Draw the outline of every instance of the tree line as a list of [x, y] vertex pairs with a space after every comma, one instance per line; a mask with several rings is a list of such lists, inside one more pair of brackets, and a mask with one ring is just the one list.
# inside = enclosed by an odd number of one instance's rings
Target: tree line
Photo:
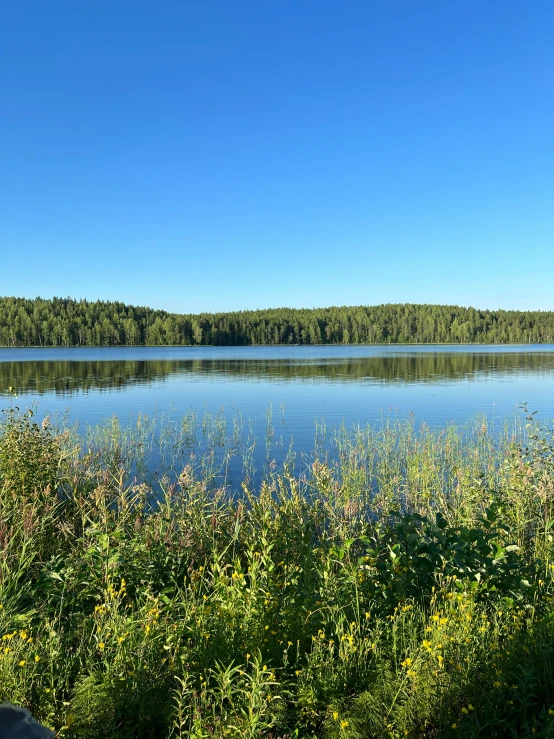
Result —
[[119, 302], [76, 300], [68, 298], [32, 299], [0, 296], [0, 345], [12, 347], [35, 346], [202, 345], [229, 345], [427, 343], [554, 343], [554, 311], [493, 311], [453, 306], [418, 304], [386, 304], [375, 306], [364, 306], [299, 309], [284, 308], [218, 313], [180, 314], [128, 305]]

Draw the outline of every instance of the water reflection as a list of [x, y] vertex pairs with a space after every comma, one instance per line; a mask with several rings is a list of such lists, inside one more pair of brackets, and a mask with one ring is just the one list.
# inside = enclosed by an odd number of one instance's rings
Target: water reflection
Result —
[[186, 380], [237, 380], [257, 382], [292, 382], [392, 384], [454, 382], [470, 379], [485, 379], [490, 376], [502, 376], [551, 375], [554, 370], [554, 352], [510, 351], [448, 352], [443, 350], [362, 357], [338, 357], [299, 359], [295, 357], [274, 359], [262, 358], [213, 359], [201, 358], [187, 360], [177, 359], [86, 361], [54, 360], [14, 361], [0, 362], [0, 393], [5, 393], [10, 386], [22, 393], [67, 395], [92, 390], [118, 390], [126, 387], [163, 383], [175, 378]]

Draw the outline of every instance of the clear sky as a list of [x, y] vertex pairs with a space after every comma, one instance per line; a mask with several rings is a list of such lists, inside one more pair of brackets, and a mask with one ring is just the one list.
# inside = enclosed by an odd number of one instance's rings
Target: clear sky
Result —
[[550, 0], [99, 0], [3, 0], [0, 9], [0, 295], [111, 299], [183, 312], [288, 306], [303, 307], [401, 302], [452, 303], [487, 308], [554, 309], [554, 2]]

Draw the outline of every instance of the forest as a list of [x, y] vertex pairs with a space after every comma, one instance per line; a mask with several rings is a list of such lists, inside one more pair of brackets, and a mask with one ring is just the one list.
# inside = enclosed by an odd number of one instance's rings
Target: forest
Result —
[[498, 344], [521, 343], [550, 343], [554, 341], [554, 311], [479, 310], [469, 307], [416, 304], [385, 304], [374, 306], [362, 306], [303, 309], [282, 308], [218, 313], [180, 314], [127, 305], [120, 302], [77, 300], [68, 298], [33, 299], [0, 296], [0, 345], [11, 347], [33, 346], [204, 345], [278, 345], [436, 343], [483, 343]]

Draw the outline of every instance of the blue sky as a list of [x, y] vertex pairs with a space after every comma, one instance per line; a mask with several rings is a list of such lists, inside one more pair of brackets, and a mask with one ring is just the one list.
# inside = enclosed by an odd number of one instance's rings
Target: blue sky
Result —
[[550, 0], [456, 0], [442, 1], [302, 0], [163, 0], [21, 0], [0, 3], [0, 295], [102, 298], [185, 312], [288, 306], [303, 307], [401, 302], [452, 303], [487, 308], [554, 309], [554, 3]]

